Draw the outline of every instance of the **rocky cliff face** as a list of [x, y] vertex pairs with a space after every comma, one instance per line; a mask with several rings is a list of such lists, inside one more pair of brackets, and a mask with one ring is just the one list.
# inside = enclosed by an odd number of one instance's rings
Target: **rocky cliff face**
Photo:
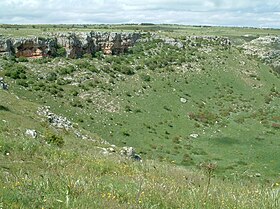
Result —
[[57, 43], [55, 39], [53, 38], [20, 38], [14, 39], [11, 38], [7, 39], [0, 39], [0, 53], [6, 55], [14, 55], [17, 57], [41, 57], [55, 54], [57, 47]]
[[276, 72], [280, 73], [280, 58], [279, 60], [280, 54], [280, 37], [278, 36], [266, 36], [264, 37], [260, 37], [253, 40], [242, 45], [245, 54], [258, 57], [266, 63], [273, 67]]
[[0, 54], [9, 55], [14, 55], [17, 57], [32, 57], [36, 58], [48, 56], [54, 56], [57, 54], [57, 50], [62, 47], [66, 50], [66, 56], [72, 58], [77, 58], [82, 57], [85, 53], [93, 54], [96, 52], [101, 51], [107, 55], [114, 54], [118, 54], [127, 52], [129, 48], [133, 46], [140, 37], [140, 33], [127, 33], [92, 32], [88, 33], [66, 33], [48, 34], [48, 38], [6, 38], [8, 39], [0, 38]]

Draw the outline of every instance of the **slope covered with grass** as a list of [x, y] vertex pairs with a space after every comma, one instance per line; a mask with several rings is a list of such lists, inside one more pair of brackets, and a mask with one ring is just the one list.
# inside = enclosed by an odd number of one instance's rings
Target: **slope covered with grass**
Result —
[[[0, 75], [9, 86], [9, 91], [0, 90], [0, 109], [1, 191], [0, 202], [9, 208], [67, 208], [116, 208], [264, 208], [277, 208], [279, 203], [279, 168], [280, 98], [279, 75], [259, 60], [246, 55], [235, 44], [228, 46], [204, 37], [179, 38], [184, 48], [175, 47], [165, 41], [164, 36], [179, 37], [170, 30], [154, 35], [147, 33], [143, 35], [143, 39], [127, 53], [119, 56], [87, 55], [81, 59], [53, 58], [35, 59], [14, 59], [0, 58]], [[71, 123], [71, 127], [57, 128], [51, 120], [39, 112], [47, 106], [51, 113], [63, 117]], [[119, 155], [119, 149], [124, 146], [134, 146], [143, 159], [143, 163], [134, 162]], [[35, 129], [38, 134], [36, 140], [25, 135], [27, 129]], [[201, 31], [201, 28], [180, 28], [181, 35], [190, 34], [192, 30]], [[104, 155], [104, 148], [111, 147], [110, 144], [116, 145], [110, 155]], [[233, 36], [235, 42], [245, 31], [241, 30]], [[216, 30], [204, 29], [204, 34], [213, 34]]]

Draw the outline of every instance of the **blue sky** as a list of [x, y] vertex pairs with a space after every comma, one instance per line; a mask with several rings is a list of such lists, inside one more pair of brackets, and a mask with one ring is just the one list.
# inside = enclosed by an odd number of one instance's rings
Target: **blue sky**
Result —
[[0, 0], [0, 23], [26, 24], [53, 23], [77, 23], [81, 24], [90, 23], [139, 23], [143, 22], [164, 23], [170, 23], [194, 25], [214, 25], [237, 26], [269, 27], [280, 28], [280, 0], [187, 0], [102, 0]]

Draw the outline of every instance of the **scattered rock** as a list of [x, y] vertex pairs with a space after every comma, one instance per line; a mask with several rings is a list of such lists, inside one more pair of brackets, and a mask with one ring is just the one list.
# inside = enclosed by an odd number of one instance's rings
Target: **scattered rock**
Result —
[[3, 77], [0, 77], [0, 88], [4, 90], [8, 90], [8, 86], [4, 81]]
[[190, 137], [194, 138], [198, 138], [199, 135], [197, 134], [191, 134]]
[[183, 98], [180, 98], [180, 102], [185, 103], [187, 102], [187, 99]]
[[135, 149], [132, 147], [124, 147], [121, 149], [121, 153], [120, 151], [121, 155], [122, 155], [137, 161], [142, 161], [142, 157], [141, 159], [140, 155], [136, 154]]
[[279, 74], [280, 64], [280, 59], [279, 61], [280, 53], [280, 48], [279, 50], [280, 42], [280, 36], [266, 36], [264, 37], [260, 37], [253, 40], [242, 45], [243, 50], [244, 48], [244, 53], [251, 56], [256, 56], [262, 60], [267, 64], [268, 64], [274, 68], [277, 69]]
[[105, 148], [101, 148], [102, 151], [100, 152], [104, 155], [109, 155], [110, 154], [109, 151]]
[[61, 116], [59, 116], [49, 111], [50, 107], [48, 106], [44, 106], [40, 108], [39, 109], [37, 112], [39, 115], [46, 117], [49, 123], [53, 126], [57, 128], [68, 130], [72, 128], [73, 126], [71, 122], [65, 117]]
[[25, 135], [34, 139], [37, 137], [37, 131], [36, 130], [28, 129], [27, 129], [25, 133]]
[[181, 49], [184, 48], [184, 44], [181, 42], [175, 39], [171, 38], [165, 38], [163, 39], [164, 43], [168, 44], [172, 46], [175, 46]]
[[255, 176], [256, 177], [261, 177], [261, 174], [260, 173], [256, 173]]
[[186, 44], [187, 42], [190, 47], [195, 47], [200, 46], [198, 47], [215, 46], [221, 46], [227, 48], [231, 46], [231, 42], [229, 38], [225, 37], [213, 36], [187, 36], [186, 39]]

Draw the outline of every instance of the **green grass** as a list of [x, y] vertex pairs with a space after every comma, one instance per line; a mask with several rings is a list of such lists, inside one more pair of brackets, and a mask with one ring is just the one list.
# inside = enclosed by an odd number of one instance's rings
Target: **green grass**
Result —
[[[269, 71], [268, 67], [239, 53], [235, 48], [228, 50], [216, 48], [209, 54], [191, 49], [181, 50], [157, 43], [137, 45], [134, 53], [117, 57], [107, 57], [103, 60], [93, 59], [69, 60], [58, 58], [46, 63], [40, 63], [36, 60], [14, 64], [16, 67], [7, 66], [3, 74], [24, 64], [26, 69], [25, 75], [26, 79], [17, 79], [21, 76], [10, 77], [10, 90], [23, 98], [41, 105], [49, 105], [53, 112], [64, 115], [87, 131], [95, 133], [112, 143], [121, 146], [135, 146], [145, 158], [157, 159], [182, 165], [194, 166], [206, 161], [213, 161], [219, 164], [218, 175], [229, 177], [234, 173], [247, 177], [259, 173], [263, 174], [261, 178], [269, 180], [275, 178], [279, 175], [279, 165], [275, 161], [280, 155], [276, 148], [280, 145], [278, 139], [279, 129], [272, 127], [273, 122], [272, 118], [280, 115], [279, 108], [279, 77]], [[133, 75], [122, 74], [124, 67], [132, 69]], [[165, 66], [165, 59], [170, 59], [174, 64], [170, 66]], [[58, 65], [58, 63], [64, 63], [64, 68], [48, 67]], [[65, 77], [71, 77], [72, 81], [67, 82], [63, 81]], [[187, 98], [187, 103], [181, 103], [180, 98]], [[192, 139], [191, 134], [199, 134], [197, 139]], [[147, 58], [142, 52], [152, 54]], [[47, 78], [47, 81], [37, 79], [37, 77]], [[149, 76], [148, 80], [143, 79], [143, 75]], [[272, 95], [273, 86], [277, 90]], [[79, 66], [70, 68], [73, 64]], [[186, 67], [190, 62], [191, 68]], [[94, 66], [94, 71], [89, 70]], [[121, 63], [130, 63], [125, 65]]]
[[[165, 24], [159, 25], [139, 25], [135, 24], [127, 25], [122, 25], [117, 24], [113, 25], [70, 25], [65, 24], [55, 25], [43, 25], [39, 24], [33, 25], [12, 25], [2, 24], [0, 27], [0, 34], [7, 36], [17, 37], [32, 36], [44, 36], [44, 33], [49, 32], [78, 32], [99, 31], [126, 32], [137, 31], [152, 32], [156, 32], [160, 34], [174, 37], [179, 38], [186, 35], [201, 35], [222, 36], [231, 37], [232, 39], [245, 40], [251, 37], [256, 37], [270, 35], [280, 35], [280, 29], [262, 28], [250, 28], [228, 27], [208, 27], [194, 26]], [[245, 38], [244, 35], [250, 36]]]
[[33, 139], [20, 138], [7, 140], [5, 136], [1, 136], [0, 145], [1, 154], [0, 158], [1, 182], [0, 180], [1, 203], [4, 208], [136, 208], [244, 208], [277, 208], [279, 204], [279, 183], [258, 183], [255, 178], [250, 181], [237, 179], [228, 181], [212, 176], [209, 188], [207, 188], [207, 176], [203, 169], [190, 171], [182, 167], [148, 160], [141, 163], [131, 161], [115, 155], [107, 157], [97, 153], [91, 143], [86, 141], [80, 142], [75, 142], [75, 147], [68, 142], [63, 148], [47, 145]]
[[[217, 46], [177, 48], [169, 46], [158, 40], [146, 43], [140, 43], [133, 47], [128, 54], [75, 60], [62, 58], [17, 61], [0, 58], [0, 75], [9, 85], [9, 91], [0, 90], [0, 160], [1, 179], [0, 202], [7, 208], [196, 208], [279, 208], [279, 202], [279, 139], [280, 95], [279, 75], [259, 60], [246, 56], [235, 45], [229, 49]], [[280, 32], [277, 30], [267, 29], [175, 26], [171, 25], [149, 26], [122, 25], [108, 26], [91, 26], [85, 28], [76, 26], [76, 30], [139, 30], [148, 30], [170, 36], [193, 35], [233, 35], [235, 40], [243, 39], [242, 35], [250, 33], [255, 37]], [[116, 145], [118, 150], [124, 146], [134, 146], [144, 159], [143, 163], [134, 162], [114, 154], [107, 156], [101, 154], [102, 148], [110, 146], [102, 142], [102, 138]], [[68, 30], [66, 25], [54, 26], [36, 25], [34, 29], [32, 26], [23, 26], [16, 30], [14, 25], [0, 29], [0, 33], [14, 36], [37, 35], [44, 30]], [[43, 117], [37, 114], [38, 107], [49, 106], [52, 113], [66, 117], [74, 124], [74, 128], [68, 131], [55, 128]], [[200, 165], [213, 162], [217, 165], [209, 186], [207, 172]], [[39, 136], [35, 139], [27, 138], [24, 133], [28, 129], [35, 129]], [[82, 139], [74, 134], [77, 130], [95, 141]]]

